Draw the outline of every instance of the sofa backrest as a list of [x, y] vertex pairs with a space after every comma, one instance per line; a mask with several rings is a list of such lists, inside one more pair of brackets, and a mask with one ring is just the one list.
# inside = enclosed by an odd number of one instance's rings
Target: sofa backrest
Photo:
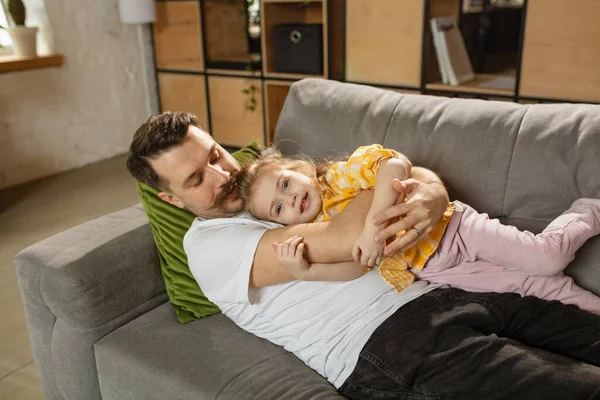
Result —
[[[275, 142], [284, 154], [304, 153], [317, 158], [351, 152], [360, 145], [376, 143], [401, 151], [416, 165], [427, 167], [439, 174], [448, 187], [451, 199], [457, 199], [519, 228], [539, 232], [576, 199], [582, 197], [600, 198], [600, 106], [577, 104], [549, 104], [525, 105], [507, 102], [401, 94], [371, 87], [319, 79], [306, 79], [292, 85], [277, 126]], [[600, 238], [590, 239], [567, 270], [580, 285], [600, 294]]]

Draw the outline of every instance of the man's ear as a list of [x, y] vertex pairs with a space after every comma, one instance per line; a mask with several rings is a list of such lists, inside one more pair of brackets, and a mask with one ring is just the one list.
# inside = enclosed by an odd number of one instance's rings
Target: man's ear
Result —
[[177, 207], [182, 209], [186, 207], [184, 205], [179, 199], [179, 198], [174, 195], [164, 192], [159, 192], [158, 194], [159, 198], [164, 201]]

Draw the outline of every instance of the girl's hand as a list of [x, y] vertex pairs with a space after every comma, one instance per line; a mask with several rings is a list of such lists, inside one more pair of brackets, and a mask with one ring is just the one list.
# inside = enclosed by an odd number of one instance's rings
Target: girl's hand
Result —
[[352, 255], [355, 262], [359, 262], [365, 266], [372, 267], [380, 264], [384, 248], [384, 243], [379, 243], [374, 240], [375, 234], [377, 231], [373, 225], [370, 227], [365, 227], [363, 231], [353, 246]]
[[375, 241], [383, 243], [388, 238], [393, 236], [405, 230], [405, 234], [395, 240], [386, 247], [384, 251], [385, 255], [401, 252], [413, 246], [426, 235], [430, 232], [442, 217], [448, 205], [448, 194], [441, 183], [425, 183], [411, 178], [404, 181], [395, 179], [392, 183], [395, 190], [406, 196], [406, 202], [399, 201], [391, 207], [375, 216], [373, 223], [377, 225], [389, 223], [387, 227], [376, 234]]
[[276, 251], [279, 263], [290, 273], [299, 280], [310, 268], [310, 265], [304, 257], [304, 251], [305, 245], [303, 242], [303, 238], [299, 236], [288, 238], [284, 243], [274, 243], [273, 247]]

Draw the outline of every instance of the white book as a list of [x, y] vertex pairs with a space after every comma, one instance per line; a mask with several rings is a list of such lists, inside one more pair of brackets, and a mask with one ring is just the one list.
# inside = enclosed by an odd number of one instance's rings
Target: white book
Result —
[[475, 75], [473, 71], [463, 38], [458, 28], [455, 16], [447, 16], [445, 17], [435, 17], [436, 29], [441, 33], [438, 37], [438, 43], [444, 57], [447, 57], [447, 72], [449, 84], [456, 86], [474, 79]]
[[447, 54], [444, 54], [443, 50], [439, 42], [441, 33], [438, 28], [436, 18], [433, 18], [430, 20], [432, 37], [433, 41], [439, 68], [440, 73], [442, 78], [442, 82], [445, 84], [449, 83], [448, 79], [447, 64], [448, 63]]

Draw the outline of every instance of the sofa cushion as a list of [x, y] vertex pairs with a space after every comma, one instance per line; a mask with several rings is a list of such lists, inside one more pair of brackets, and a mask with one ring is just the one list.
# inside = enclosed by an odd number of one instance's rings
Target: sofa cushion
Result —
[[[506, 191], [503, 214], [512, 219], [524, 218], [540, 221], [546, 225], [564, 211], [577, 199], [583, 197], [600, 198], [600, 107], [596, 105], [572, 104], [542, 104], [528, 106], [519, 131], [512, 156]], [[581, 286], [600, 295], [600, 237], [593, 237], [577, 253], [575, 259], [564, 272], [569, 275]]]
[[95, 348], [102, 399], [309, 399], [341, 398], [325, 379], [309, 368], [292, 354], [282, 348], [239, 329], [234, 323], [222, 314], [212, 316], [183, 325], [177, 323], [173, 310], [168, 304], [163, 304], [106, 336], [95, 344]]
[[[207, 299], [190, 272], [183, 246], [183, 238], [195, 217], [190, 211], [173, 206], [161, 200], [158, 196], [158, 191], [142, 183], [137, 182], [138, 191], [151, 226], [159, 257], [162, 273], [170, 301], [176, 311], [178, 319], [181, 323], [185, 323], [220, 312], [219, 308]], [[248, 145], [231, 155], [241, 164], [260, 155], [260, 146], [256, 140]]]

